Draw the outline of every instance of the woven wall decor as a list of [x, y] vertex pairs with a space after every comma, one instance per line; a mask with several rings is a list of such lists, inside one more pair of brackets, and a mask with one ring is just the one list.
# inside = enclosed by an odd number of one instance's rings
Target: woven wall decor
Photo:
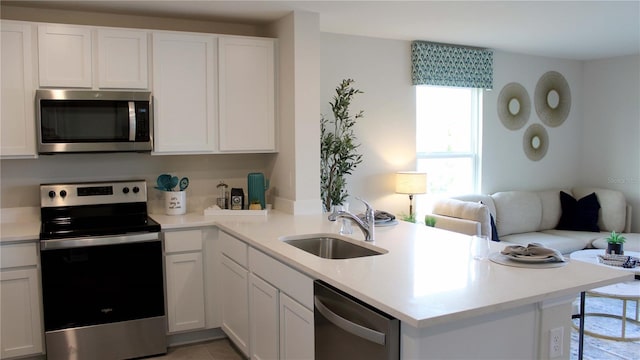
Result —
[[571, 93], [568, 83], [561, 73], [554, 71], [549, 71], [541, 76], [536, 86], [534, 97], [535, 109], [541, 121], [545, 124], [551, 127], [558, 127], [567, 119], [571, 106]]
[[510, 130], [517, 130], [523, 127], [527, 122], [529, 118], [531, 110], [531, 103], [528, 92], [520, 83], [513, 82], [504, 86], [499, 95], [497, 103], [499, 117], [503, 125]]
[[523, 137], [523, 150], [528, 158], [533, 161], [538, 161], [546, 155], [549, 144], [549, 138], [545, 127], [539, 124], [532, 124], [527, 129]]

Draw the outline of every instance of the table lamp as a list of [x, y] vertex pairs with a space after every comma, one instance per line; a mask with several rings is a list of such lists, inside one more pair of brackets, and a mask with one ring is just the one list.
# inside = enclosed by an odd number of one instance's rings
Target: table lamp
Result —
[[419, 172], [411, 171], [404, 171], [396, 173], [396, 193], [403, 194], [408, 194], [410, 202], [409, 213], [410, 218], [413, 214], [413, 204], [412, 206], [413, 195], [418, 194], [422, 194], [426, 193], [427, 178], [427, 174]]

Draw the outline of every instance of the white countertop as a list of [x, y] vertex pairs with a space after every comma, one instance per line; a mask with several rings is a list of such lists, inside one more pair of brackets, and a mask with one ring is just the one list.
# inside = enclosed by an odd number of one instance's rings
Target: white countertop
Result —
[[[376, 228], [376, 241], [371, 245], [387, 250], [386, 254], [359, 258], [339, 260], [322, 259], [280, 241], [281, 236], [338, 232], [339, 223], [327, 221], [326, 215], [292, 215], [271, 211], [268, 216], [208, 216], [192, 213], [180, 216], [150, 214], [166, 230], [206, 226], [217, 226], [315, 279], [321, 279], [414, 327], [424, 327], [508, 309], [537, 302], [575, 295], [586, 290], [633, 279], [632, 273], [579, 261], [570, 261], [566, 266], [546, 269], [533, 269], [504, 266], [488, 261], [478, 261], [470, 258], [468, 248], [470, 237], [446, 231], [400, 221], [396, 226]], [[40, 219], [19, 222], [2, 222], [0, 230], [0, 242], [34, 241], [39, 235]], [[364, 240], [360, 231], [355, 225], [353, 239]], [[492, 251], [499, 251], [503, 246], [499, 243], [492, 243]]]
[[[372, 245], [387, 250], [386, 254], [359, 258], [338, 260], [322, 259], [280, 241], [281, 236], [326, 233], [337, 233], [340, 224], [326, 220], [326, 215], [300, 215], [294, 216], [273, 211], [267, 216], [205, 216], [190, 213], [183, 216], [150, 215], [166, 230], [200, 226], [215, 225], [247, 242], [252, 246], [317, 279], [321, 279], [414, 327], [424, 327], [517, 307], [523, 305], [575, 295], [585, 290], [632, 279], [633, 274], [579, 261], [571, 261], [564, 267], [541, 269], [520, 268], [500, 265], [487, 260], [479, 261], [471, 259], [468, 249], [470, 237], [421, 225], [416, 225], [400, 221], [395, 227], [376, 227], [376, 240]], [[361, 240], [365, 237], [355, 225], [352, 238]], [[492, 251], [499, 251], [503, 246], [499, 243], [492, 243]]]

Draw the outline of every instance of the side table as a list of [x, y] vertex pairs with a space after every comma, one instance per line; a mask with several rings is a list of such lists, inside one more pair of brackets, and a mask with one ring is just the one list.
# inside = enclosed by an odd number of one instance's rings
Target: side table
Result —
[[[626, 338], [626, 330], [627, 322], [632, 322], [635, 324], [640, 324], [639, 320], [640, 290], [640, 267], [630, 268], [625, 268], [606, 265], [599, 262], [598, 255], [604, 255], [604, 249], [588, 249], [574, 252], [570, 254], [570, 258], [574, 260], [588, 262], [603, 266], [607, 266], [622, 270], [634, 272], [636, 280], [628, 282], [615, 284], [594, 289], [587, 291], [586, 294], [593, 297], [603, 297], [617, 299], [622, 301], [623, 305], [622, 316], [617, 315], [600, 313], [584, 313], [584, 301], [585, 293], [581, 294], [580, 315], [580, 328], [578, 329], [581, 333], [580, 345], [582, 345], [582, 335], [586, 333], [591, 336], [612, 340], [621, 341], [635, 341], [640, 340], [640, 337]], [[621, 336], [619, 337], [602, 334], [584, 330], [584, 318], [589, 316], [615, 318], [621, 320]], [[627, 301], [636, 301], [635, 318], [627, 318]], [[626, 251], [624, 255], [640, 257], [640, 253], [636, 252]]]

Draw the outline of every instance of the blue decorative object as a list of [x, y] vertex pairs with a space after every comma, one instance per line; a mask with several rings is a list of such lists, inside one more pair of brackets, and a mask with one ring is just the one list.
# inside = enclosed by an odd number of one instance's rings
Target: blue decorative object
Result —
[[474, 88], [493, 89], [493, 51], [488, 49], [449, 45], [420, 41], [412, 41], [412, 77], [413, 85], [429, 85]]
[[248, 184], [247, 189], [248, 187], [249, 204], [256, 202], [260, 202], [261, 209], [266, 209], [265, 196], [265, 192], [269, 187], [269, 181], [265, 179], [264, 173], [249, 173], [247, 179]]

